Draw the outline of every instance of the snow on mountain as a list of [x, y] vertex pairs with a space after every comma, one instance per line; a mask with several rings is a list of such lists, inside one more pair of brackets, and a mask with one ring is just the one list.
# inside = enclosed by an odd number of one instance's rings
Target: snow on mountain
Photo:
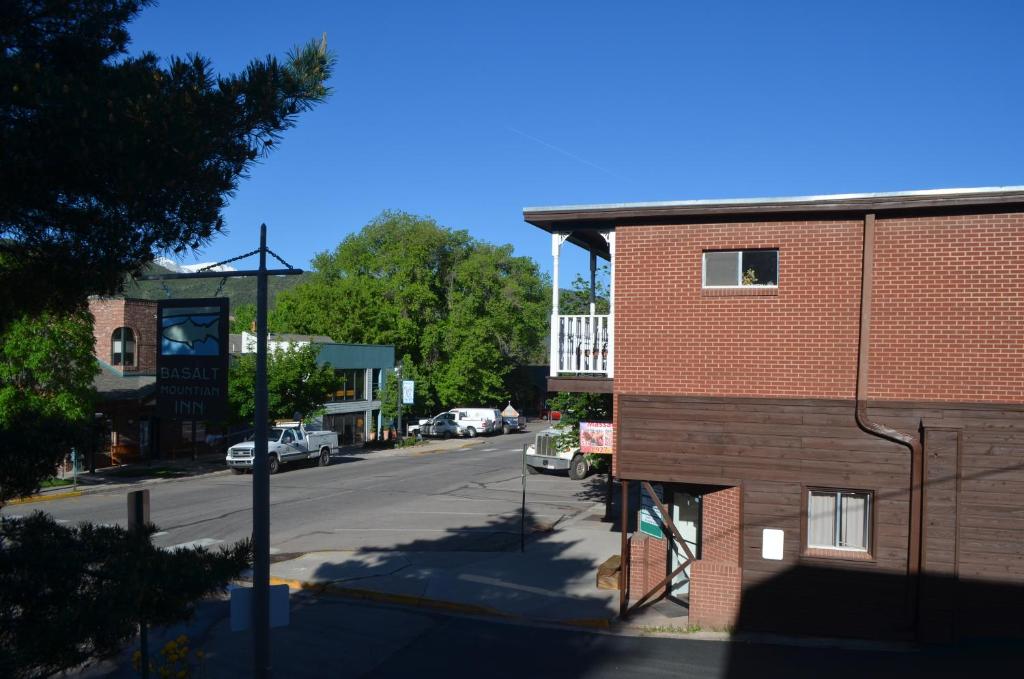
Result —
[[[158, 257], [153, 261], [158, 265], [175, 273], [191, 273], [209, 266], [214, 262], [190, 264], [182, 264], [174, 261], [166, 257]], [[222, 265], [213, 268], [212, 271], [235, 271], [236, 269], [229, 265]]]

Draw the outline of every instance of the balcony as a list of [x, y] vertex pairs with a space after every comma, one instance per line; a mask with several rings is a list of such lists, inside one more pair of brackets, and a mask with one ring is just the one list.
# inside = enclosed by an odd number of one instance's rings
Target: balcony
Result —
[[609, 359], [611, 315], [558, 315], [553, 317], [553, 343], [557, 348], [557, 352], [552, 355], [554, 369], [551, 373], [555, 375], [570, 374], [579, 374], [609, 376]]
[[[552, 233], [553, 277], [548, 391], [611, 393], [614, 369], [614, 231], [598, 232], [585, 232], [575, 231], [571, 233]], [[589, 293], [575, 286], [573, 298], [560, 307], [559, 273], [561, 246], [567, 240], [588, 250], [590, 267]], [[609, 261], [607, 290], [597, 284], [598, 257]], [[607, 314], [598, 314], [599, 301], [602, 306], [607, 303]], [[566, 314], [562, 310], [578, 312]]]

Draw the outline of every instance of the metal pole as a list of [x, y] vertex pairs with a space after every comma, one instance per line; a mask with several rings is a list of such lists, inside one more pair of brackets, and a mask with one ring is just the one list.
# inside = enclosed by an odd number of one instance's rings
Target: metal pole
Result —
[[269, 627], [269, 491], [268, 446], [267, 343], [267, 307], [266, 224], [260, 224], [259, 268], [257, 278], [257, 292], [256, 331], [257, 335], [254, 430], [255, 439], [253, 469], [253, 544], [254, 552], [252, 621], [253, 635], [253, 676], [262, 679], [268, 679], [271, 675], [270, 636]]
[[402, 434], [402, 384], [402, 365], [400, 362], [397, 367], [397, 377], [396, 377], [398, 397], [397, 398], [397, 421], [396, 444], [403, 439]]
[[529, 444], [523, 444], [522, 468], [521, 472], [522, 478], [522, 491], [521, 514], [521, 553], [525, 551], [525, 535], [526, 531], [525, 526], [525, 514], [526, 492], [526, 477], [527, 473], [526, 468], [526, 454]]

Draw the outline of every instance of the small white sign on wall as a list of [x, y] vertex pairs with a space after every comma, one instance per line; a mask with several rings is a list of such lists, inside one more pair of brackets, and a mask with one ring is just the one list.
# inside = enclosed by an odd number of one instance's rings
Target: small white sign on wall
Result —
[[762, 558], [769, 560], [783, 560], [784, 531], [780, 529], [775, 529], [765, 528], [762, 534]]

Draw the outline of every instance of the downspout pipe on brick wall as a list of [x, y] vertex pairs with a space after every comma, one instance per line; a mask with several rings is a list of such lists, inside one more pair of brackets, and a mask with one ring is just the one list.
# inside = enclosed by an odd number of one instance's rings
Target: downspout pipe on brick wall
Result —
[[909, 448], [911, 456], [910, 493], [910, 517], [907, 570], [909, 581], [910, 604], [915, 628], [918, 612], [918, 576], [920, 572], [922, 559], [921, 536], [923, 519], [922, 512], [922, 486], [923, 450], [920, 436], [899, 431], [870, 419], [867, 410], [869, 367], [869, 353], [873, 281], [875, 214], [869, 213], [864, 216], [863, 237], [862, 283], [860, 305], [860, 326], [858, 344], [858, 368], [856, 388], [856, 421], [863, 430], [874, 435], [903, 445]]

